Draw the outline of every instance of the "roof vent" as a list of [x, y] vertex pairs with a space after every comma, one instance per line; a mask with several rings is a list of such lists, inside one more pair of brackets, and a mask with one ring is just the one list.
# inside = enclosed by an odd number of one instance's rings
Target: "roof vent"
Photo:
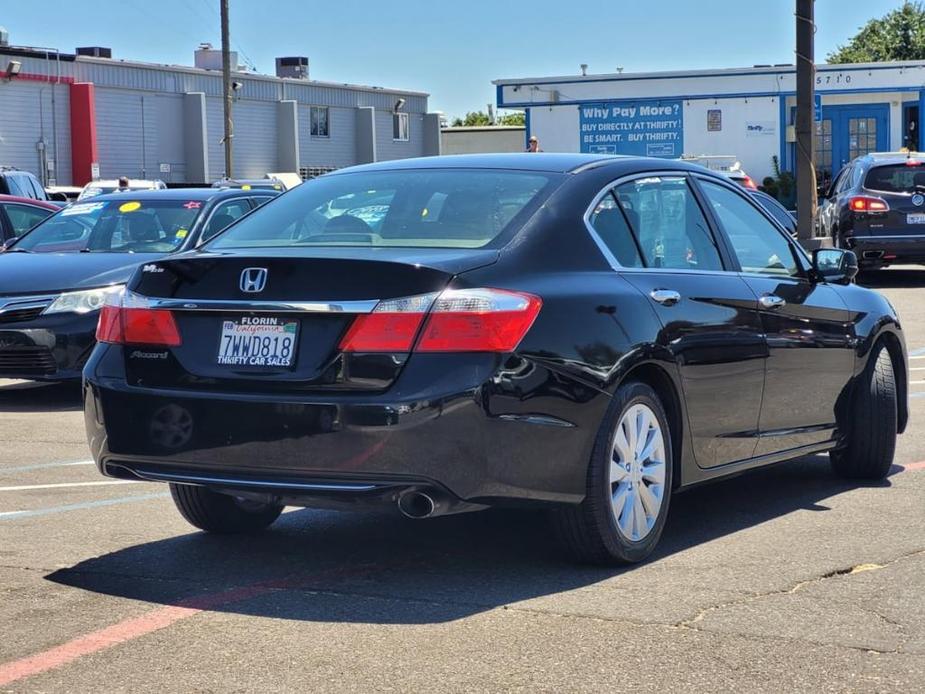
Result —
[[9, 47], [9, 33], [4, 26], [0, 26], [0, 47]]
[[309, 59], [304, 56], [293, 56], [289, 57], [280, 57], [276, 58], [276, 77], [301, 79], [305, 80], [309, 79]]
[[83, 56], [110, 59], [112, 58], [112, 49], [107, 47], [92, 46], [88, 47], [76, 47], [76, 55]]
[[[222, 58], [222, 51], [219, 49], [214, 49], [210, 43], [203, 43], [195, 50], [194, 57], [194, 63], [195, 67], [200, 69], [220, 71], [223, 69]], [[232, 70], [236, 70], [238, 65], [238, 56], [236, 51], [230, 51], [230, 62]]]

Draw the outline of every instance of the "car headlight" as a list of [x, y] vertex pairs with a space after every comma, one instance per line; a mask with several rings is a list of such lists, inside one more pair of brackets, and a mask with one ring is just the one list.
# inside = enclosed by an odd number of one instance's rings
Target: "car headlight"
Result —
[[107, 298], [121, 294], [125, 285], [115, 285], [107, 287], [80, 291], [62, 293], [44, 310], [43, 315], [68, 312], [82, 314], [89, 313], [101, 309]]

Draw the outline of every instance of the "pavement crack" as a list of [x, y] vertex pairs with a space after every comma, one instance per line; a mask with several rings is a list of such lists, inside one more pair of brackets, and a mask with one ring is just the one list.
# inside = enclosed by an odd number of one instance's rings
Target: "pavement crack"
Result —
[[900, 561], [925, 553], [925, 549], [918, 549], [913, 551], [900, 555], [882, 564], [869, 563], [855, 564], [851, 566], [830, 571], [815, 577], [802, 580], [786, 588], [748, 594], [741, 598], [708, 606], [702, 609], [692, 617], [676, 622], [673, 626], [680, 628], [687, 628], [696, 629], [696, 625], [712, 613], [726, 608], [739, 606], [770, 597], [795, 594], [809, 586], [835, 578], [854, 575], [872, 570], [880, 570], [893, 565]]

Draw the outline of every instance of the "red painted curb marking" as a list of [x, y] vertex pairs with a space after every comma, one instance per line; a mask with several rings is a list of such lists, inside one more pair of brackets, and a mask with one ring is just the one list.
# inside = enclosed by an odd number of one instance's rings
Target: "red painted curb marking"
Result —
[[925, 469], [925, 461], [920, 461], [918, 462], [904, 465], [900, 466], [906, 471], [913, 470], [918, 470]]
[[207, 594], [181, 601], [177, 605], [164, 607], [152, 610], [138, 617], [130, 618], [113, 625], [77, 638], [42, 652], [0, 665], [0, 688], [28, 677], [53, 670], [70, 663], [86, 655], [96, 653], [167, 627], [181, 620], [215, 608], [265, 595], [276, 590], [298, 588], [324, 579], [353, 577], [379, 570], [385, 567], [367, 566], [324, 571], [300, 577], [263, 582], [216, 593]]

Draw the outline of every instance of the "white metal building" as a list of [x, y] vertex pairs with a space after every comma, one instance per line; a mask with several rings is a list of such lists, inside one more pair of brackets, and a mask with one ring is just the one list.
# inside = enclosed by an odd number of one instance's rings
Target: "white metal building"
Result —
[[[76, 54], [0, 45], [0, 165], [10, 165], [38, 174], [47, 185], [83, 184], [93, 177], [159, 178], [169, 183], [211, 182], [224, 176], [222, 83], [220, 70], [213, 69], [215, 52], [206, 46], [195, 52], [196, 67], [151, 64], [112, 59], [107, 48], [78, 49]], [[259, 178], [270, 172], [298, 172], [306, 176], [359, 163], [440, 153], [439, 115], [429, 114], [427, 93], [309, 80], [307, 58], [278, 58], [276, 76], [234, 72], [233, 138], [234, 176], [241, 178]]]
[[[752, 177], [758, 180], [772, 173], [772, 156], [778, 156], [782, 170], [795, 170], [794, 133], [795, 69], [791, 64], [738, 69], [505, 79], [495, 81], [497, 107], [527, 110], [527, 137], [536, 134], [544, 151], [605, 152], [663, 157], [734, 155]], [[919, 118], [925, 106], [925, 62], [896, 63], [817, 65], [816, 154], [820, 182], [855, 157], [874, 150], [925, 149]]]

